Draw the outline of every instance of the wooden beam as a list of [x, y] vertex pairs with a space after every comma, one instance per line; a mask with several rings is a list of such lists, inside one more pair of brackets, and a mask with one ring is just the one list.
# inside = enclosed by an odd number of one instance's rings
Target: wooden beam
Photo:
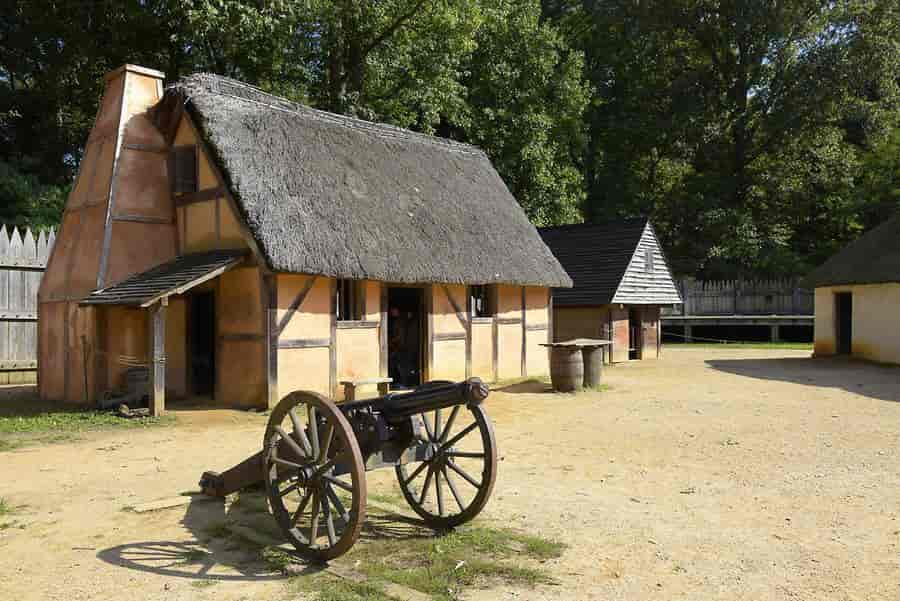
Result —
[[335, 400], [337, 392], [337, 310], [336, 302], [337, 300], [337, 280], [333, 278], [330, 281], [330, 333], [329, 356], [329, 384], [330, 398]]
[[495, 317], [495, 323], [502, 325], [519, 325], [522, 321], [521, 317], [505, 318]]
[[436, 333], [434, 336], [434, 341], [439, 342], [445, 341], [449, 341], [466, 340], [467, 336], [465, 332], [444, 332], [440, 333]]
[[133, 222], [149, 224], [170, 225], [174, 223], [173, 219], [169, 218], [149, 216], [128, 214], [119, 215], [113, 216], [112, 220], [115, 222]]
[[521, 376], [524, 377], [527, 375], [527, 339], [526, 316], [526, 289], [524, 285], [521, 288], [521, 351]]
[[223, 333], [218, 336], [219, 340], [227, 342], [254, 341], [262, 340], [265, 336], [263, 334], [255, 333]]
[[264, 301], [263, 308], [264, 320], [266, 368], [266, 393], [268, 408], [273, 408], [278, 402], [278, 353], [280, 332], [277, 322], [277, 275], [262, 275], [261, 279]]
[[547, 342], [550, 343], [554, 342], [553, 321], [554, 318], [553, 311], [554, 313], [552, 288], [547, 289], [548, 302], [547, 307], [548, 305], [548, 319], [547, 323], [548, 333]]
[[336, 324], [337, 329], [376, 329], [379, 325], [379, 321], [357, 320], [352, 320], [348, 321], [337, 321]]
[[149, 309], [149, 346], [148, 350], [149, 364], [149, 407], [151, 416], [159, 416], [165, 413], [165, 334], [166, 300], [164, 299]]
[[426, 335], [426, 355], [424, 381], [434, 380], [434, 287], [431, 283], [424, 287], [425, 299], [425, 309], [427, 318]]
[[379, 337], [379, 373], [381, 377], [388, 377], [388, 314], [389, 290], [386, 282], [380, 282], [380, 314]]
[[296, 312], [302, 305], [314, 284], [318, 276], [309, 276], [306, 281], [303, 287], [291, 303], [285, 314], [277, 325], [277, 332], [279, 336], [282, 333]]
[[226, 192], [225, 188], [221, 186], [203, 189], [196, 192], [179, 195], [175, 197], [175, 207], [183, 207], [191, 204], [213, 200], [225, 196]]
[[492, 363], [493, 381], [499, 381], [499, 319], [496, 314], [499, 308], [499, 302], [498, 298], [499, 292], [497, 286], [493, 286], [493, 293], [489, 297], [491, 308], [490, 312], [493, 317], [492, 320]]
[[471, 294], [469, 286], [465, 286], [464, 291], [466, 299], [466, 338], [465, 359], [466, 363], [465, 370], [466, 379], [472, 377], [472, 369], [471, 365], [472, 361], [472, 350], [473, 346], [472, 333], [472, 317]]
[[278, 349], [294, 349], [317, 348], [331, 348], [331, 340], [327, 338], [316, 339], [308, 338], [302, 339], [278, 339]]

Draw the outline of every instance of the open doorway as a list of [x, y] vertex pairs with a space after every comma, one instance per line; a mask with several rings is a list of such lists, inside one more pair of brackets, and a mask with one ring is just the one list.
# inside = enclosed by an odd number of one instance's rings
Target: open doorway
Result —
[[629, 360], [638, 360], [642, 358], [642, 348], [643, 342], [641, 313], [639, 309], [635, 308], [629, 308]]
[[422, 383], [423, 361], [423, 335], [424, 327], [423, 292], [422, 288], [392, 287], [388, 289], [388, 374], [393, 380], [392, 387], [397, 388], [415, 387]]
[[835, 293], [836, 340], [836, 352], [839, 354], [852, 354], [852, 293]]
[[189, 347], [189, 385], [191, 394], [201, 396], [214, 396], [216, 364], [215, 357], [215, 297], [213, 292], [197, 292], [188, 296], [189, 315], [188, 319], [189, 329], [188, 333]]

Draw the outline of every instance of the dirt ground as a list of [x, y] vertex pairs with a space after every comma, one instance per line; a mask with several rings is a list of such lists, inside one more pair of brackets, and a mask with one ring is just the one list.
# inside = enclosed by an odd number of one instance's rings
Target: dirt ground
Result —
[[[560, 584], [519, 591], [505, 588], [468, 591], [469, 599], [785, 600], [900, 600], [900, 369], [853, 362], [810, 360], [806, 351], [671, 349], [658, 361], [621, 365], [605, 371], [610, 390], [573, 395], [548, 393], [532, 382], [495, 392], [488, 401], [502, 457], [495, 493], [483, 516], [484, 523], [503, 525], [565, 541], [570, 546], [562, 558], [547, 565]], [[15, 518], [20, 526], [0, 530], [0, 600], [289, 599], [283, 577], [256, 565], [242, 563], [235, 549], [213, 549], [201, 567], [178, 559], [223, 512], [222, 504], [208, 501], [142, 515], [123, 511], [124, 507], [193, 490], [202, 470], [228, 467], [260, 446], [265, 416], [222, 410], [179, 413], [177, 426], [96, 434], [83, 441], [0, 452], [0, 493], [11, 505], [26, 505]], [[370, 492], [389, 485], [390, 471], [373, 474]]]

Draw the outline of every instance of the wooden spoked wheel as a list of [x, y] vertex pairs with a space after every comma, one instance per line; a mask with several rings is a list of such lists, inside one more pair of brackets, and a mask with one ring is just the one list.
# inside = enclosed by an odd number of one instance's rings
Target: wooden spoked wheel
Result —
[[458, 405], [449, 409], [437, 410], [419, 416], [423, 423], [430, 459], [396, 466], [396, 473], [403, 494], [412, 509], [432, 527], [440, 529], [453, 528], [471, 520], [482, 510], [489, 498], [496, 478], [497, 454], [492, 423], [481, 405]]
[[333, 402], [321, 395], [311, 392], [298, 391], [285, 396], [271, 413], [264, 440], [264, 459], [265, 479], [270, 508], [283, 532], [300, 553], [309, 558], [323, 561], [335, 558], [348, 551], [357, 540], [365, 517], [366, 483], [362, 458], [358, 444], [350, 424]]

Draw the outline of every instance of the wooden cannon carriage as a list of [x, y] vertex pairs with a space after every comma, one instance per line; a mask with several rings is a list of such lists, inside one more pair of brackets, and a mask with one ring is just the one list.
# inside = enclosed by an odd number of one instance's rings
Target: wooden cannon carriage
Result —
[[496, 477], [497, 452], [492, 425], [482, 405], [490, 390], [478, 377], [458, 383], [433, 381], [408, 392], [395, 392], [375, 398], [337, 404], [318, 393], [299, 391], [286, 395], [271, 412], [260, 452], [223, 473], [205, 472], [199, 484], [206, 495], [223, 496], [264, 480], [271, 510], [286, 537], [304, 556], [321, 560], [332, 559], [348, 551], [358, 538], [365, 517], [366, 501], [365, 471], [393, 466], [402, 492], [409, 505], [429, 526], [439, 529], [451, 528], [472, 520], [487, 503]]

